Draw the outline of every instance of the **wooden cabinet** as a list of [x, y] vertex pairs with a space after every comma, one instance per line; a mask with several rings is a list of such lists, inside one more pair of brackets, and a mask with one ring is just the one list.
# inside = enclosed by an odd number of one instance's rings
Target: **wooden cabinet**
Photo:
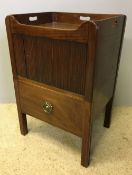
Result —
[[9, 46], [13, 75], [20, 126], [21, 132], [24, 136], [28, 131], [27, 127], [26, 114], [28, 114], [72, 133], [82, 138], [81, 164], [86, 167], [88, 166], [89, 162], [92, 122], [96, 111], [96, 116], [104, 107], [106, 110], [104, 124], [105, 128], [110, 126], [111, 112], [119, 64], [126, 19], [125, 15], [111, 14], [98, 14], [76, 13], [68, 13], [48, 12], [46, 13], [20, 14], [7, 16], [6, 23]]

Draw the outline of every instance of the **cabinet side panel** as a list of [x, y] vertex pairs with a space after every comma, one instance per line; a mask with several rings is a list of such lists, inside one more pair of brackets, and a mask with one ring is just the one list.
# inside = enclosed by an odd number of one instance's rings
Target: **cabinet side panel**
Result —
[[97, 47], [96, 59], [95, 68], [95, 75], [93, 96], [93, 100], [95, 107], [96, 105], [96, 110], [100, 110], [103, 108], [113, 95], [115, 87], [117, 74], [120, 57], [120, 53], [122, 42], [124, 27], [125, 16], [120, 16], [120, 17], [112, 18], [98, 23], [99, 30], [98, 31], [98, 35], [97, 42], [98, 40]]

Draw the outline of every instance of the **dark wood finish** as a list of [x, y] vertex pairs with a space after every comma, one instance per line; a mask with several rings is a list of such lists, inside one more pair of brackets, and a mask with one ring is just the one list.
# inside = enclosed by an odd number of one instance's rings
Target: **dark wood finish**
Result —
[[81, 156], [81, 165], [85, 166], [86, 168], [89, 165], [90, 161], [90, 153], [91, 137], [91, 128], [92, 124], [91, 126], [92, 122], [91, 124], [92, 120], [91, 122], [92, 117], [91, 112], [92, 112], [91, 110], [92, 108], [90, 102], [89, 105], [85, 114], [85, 117], [83, 119], [83, 124], [82, 122], [83, 127], [81, 128], [83, 128], [82, 133], [82, 141]]
[[90, 102], [89, 104], [89, 108], [87, 110], [86, 116], [83, 121], [83, 125], [82, 142], [81, 159], [81, 164], [86, 167], [87, 167], [90, 161], [90, 149], [91, 139], [92, 121], [92, 104], [93, 90], [94, 72], [95, 57], [96, 49], [96, 43], [97, 27], [94, 22], [91, 22], [89, 25], [89, 41], [88, 48], [86, 70], [86, 76], [85, 93], [85, 99]]
[[104, 123], [104, 127], [109, 128], [110, 127], [111, 117], [112, 108], [113, 102], [113, 96], [106, 105], [105, 116]]
[[115, 90], [118, 71], [118, 70], [120, 59], [122, 44], [124, 34], [126, 17], [124, 16], [120, 16], [117, 18], [112, 18], [107, 21], [97, 22], [98, 26], [100, 29], [98, 32], [97, 42], [97, 46], [95, 68], [94, 88], [93, 91], [93, 103], [94, 109], [92, 110], [95, 110], [99, 112], [106, 106], [106, 107], [104, 126], [109, 128], [111, 119], [110, 120], [111, 115], [111, 111], [114, 97]]
[[106, 105], [105, 117], [104, 122], [104, 127], [105, 127], [109, 128], [110, 126], [111, 120], [111, 116], [113, 103], [115, 91], [117, 78], [118, 74], [119, 65], [120, 61], [121, 53], [122, 49], [123, 41], [125, 30], [126, 21], [126, 17], [124, 16], [123, 26], [124, 26], [122, 29], [122, 33], [120, 33], [120, 47], [119, 45], [120, 49], [119, 47], [118, 58], [116, 72], [114, 84], [112, 96], [111, 98]]
[[10, 19], [8, 18], [6, 18], [6, 23], [9, 28], [7, 30], [8, 42], [9, 40], [8, 44], [9, 42], [10, 53], [12, 68], [13, 76], [14, 84], [16, 99], [18, 114], [20, 129], [22, 135], [26, 135], [28, 133], [27, 124], [26, 114], [23, 114], [21, 110], [20, 100], [19, 98], [18, 83], [16, 79], [17, 77], [17, 70], [16, 63], [14, 57], [15, 59], [14, 50], [12, 36], [12, 34], [10, 28]]
[[[14, 16], [11, 16], [10, 19], [11, 20], [13, 25], [12, 26], [12, 31], [15, 35], [17, 33], [26, 35], [31, 36], [35, 36], [42, 37], [42, 36], [54, 39], [59, 39], [64, 40], [75, 41], [83, 43], [87, 43], [88, 32], [87, 34], [88, 27], [88, 24], [85, 22], [84, 22], [79, 25], [78, 24], [73, 26], [74, 25], [70, 25], [65, 27], [65, 23], [60, 27], [57, 28], [57, 29], [53, 27], [44, 27], [44, 25], [42, 24], [36, 25], [32, 25], [22, 24], [17, 21]], [[51, 24], [53, 23], [52, 21]]]
[[14, 50], [15, 58], [19, 58], [20, 59], [15, 59], [16, 66], [16, 70], [17, 74], [18, 74], [25, 77], [27, 76], [27, 70], [26, 57], [25, 59], [26, 55], [25, 57], [24, 42], [23, 37], [20, 35], [14, 35], [13, 40], [14, 46]]
[[[18, 75], [26, 77], [32, 80], [38, 81], [41, 82], [60, 88], [81, 94], [85, 94], [85, 79], [86, 63], [86, 59], [87, 45], [85, 44], [66, 41], [57, 40], [53, 40], [45, 38], [33, 37], [27, 37], [19, 35], [14, 35], [13, 39], [14, 43], [14, 47], [15, 57], [17, 72]], [[76, 65], [75, 67], [74, 60], [76, 57]]]
[[[21, 133], [24, 135], [28, 132], [27, 127], [26, 114], [28, 114], [81, 137], [82, 139], [81, 164], [86, 167], [88, 166], [90, 158], [90, 150], [93, 118], [104, 108], [106, 108], [104, 124], [105, 127], [110, 127], [111, 113], [115, 90], [121, 51], [125, 26], [126, 17], [124, 15], [112, 14], [98, 14], [76, 13], [46, 12], [48, 13], [39, 13], [11, 15], [6, 17], [6, 22], [10, 53], [15, 89]], [[54, 107], [54, 108], [51, 114], [46, 114], [43, 110], [42, 105], [43, 101], [49, 101]], [[90, 21], [84, 20], [80, 20], [80, 16], [86, 17], [90, 17]]]
[[23, 113], [21, 107], [20, 100], [19, 96], [20, 98], [19, 93], [18, 83], [15, 79], [14, 82], [15, 92], [17, 105], [18, 115], [19, 121], [21, 134], [24, 135], [26, 135], [28, 133], [27, 122], [26, 113]]
[[[57, 88], [53, 88], [52, 86], [46, 85], [22, 78], [19, 77], [18, 82], [18, 87], [20, 96], [20, 100], [22, 113], [25, 113], [40, 119], [60, 128], [71, 132], [79, 136], [82, 136], [82, 119], [85, 118], [85, 114], [88, 107], [89, 107], [85, 101], [84, 97], [83, 96], [68, 92], [64, 90], [61, 90], [61, 91]], [[50, 102], [53, 106], [53, 113], [49, 114], [44, 113], [44, 111], [42, 107], [42, 104], [46, 101]]]

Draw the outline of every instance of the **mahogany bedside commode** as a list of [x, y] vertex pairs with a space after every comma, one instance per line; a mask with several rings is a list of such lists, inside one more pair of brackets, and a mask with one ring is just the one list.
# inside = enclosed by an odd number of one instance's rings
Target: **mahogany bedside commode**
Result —
[[102, 109], [106, 107], [104, 126], [109, 128], [110, 124], [111, 112], [117, 76], [118, 67], [120, 58], [124, 31], [125, 27], [126, 17], [125, 15], [112, 14], [98, 14], [76, 13], [50, 12], [45, 13], [21, 14], [6, 16], [6, 24], [10, 53], [13, 75], [16, 97], [21, 132], [24, 136], [28, 133], [26, 115], [27, 114], [70, 132], [82, 138], [81, 164], [86, 167], [87, 167], [89, 163], [90, 151], [92, 120], [95, 114], [99, 113]]

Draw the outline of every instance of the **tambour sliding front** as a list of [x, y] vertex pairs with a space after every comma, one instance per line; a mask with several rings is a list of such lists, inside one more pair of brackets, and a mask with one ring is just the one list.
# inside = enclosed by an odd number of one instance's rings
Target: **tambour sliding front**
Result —
[[24, 136], [28, 131], [27, 127], [26, 114], [27, 114], [70, 132], [78, 136], [82, 137], [82, 141], [81, 164], [87, 168], [89, 161], [91, 136], [92, 132], [91, 132], [93, 117], [98, 114], [104, 107], [106, 110], [105, 115], [104, 126], [109, 127], [112, 106], [115, 88], [118, 68], [120, 57], [126, 18], [124, 15], [98, 14], [74, 13], [49, 12], [45, 13], [40, 13], [11, 15], [6, 17], [6, 22], [10, 53], [13, 75], [18, 111], [21, 132]]

